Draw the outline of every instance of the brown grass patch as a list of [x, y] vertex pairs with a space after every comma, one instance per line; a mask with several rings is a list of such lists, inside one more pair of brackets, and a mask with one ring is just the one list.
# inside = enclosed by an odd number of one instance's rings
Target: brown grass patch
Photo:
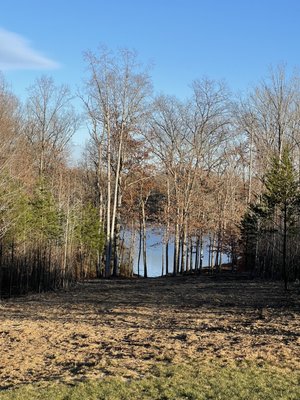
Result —
[[202, 360], [217, 359], [225, 364], [247, 360], [262, 364], [267, 362], [275, 365], [299, 370], [300, 353], [299, 308], [299, 292], [296, 287], [286, 293], [280, 283], [240, 280], [229, 274], [215, 278], [207, 276], [176, 278], [161, 278], [145, 280], [105, 280], [84, 283], [67, 292], [50, 293], [13, 299], [0, 303], [0, 376], [1, 388], [27, 383], [46, 381], [72, 382], [78, 380], [98, 378], [109, 375], [127, 378], [141, 377], [148, 373], [155, 363], [178, 364]]

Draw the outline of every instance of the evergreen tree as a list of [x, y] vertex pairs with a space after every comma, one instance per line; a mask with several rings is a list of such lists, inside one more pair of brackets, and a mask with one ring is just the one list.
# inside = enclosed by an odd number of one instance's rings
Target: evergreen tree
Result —
[[96, 275], [99, 277], [101, 273], [100, 270], [100, 263], [103, 250], [104, 246], [105, 236], [104, 238], [103, 228], [99, 221], [98, 212], [99, 212], [97, 208], [91, 204], [83, 205], [80, 216], [77, 220], [75, 231], [75, 236], [81, 247], [81, 253], [94, 265], [96, 265]]
[[41, 181], [35, 191], [31, 204], [32, 213], [31, 216], [31, 222], [32, 234], [37, 241], [44, 242], [59, 241], [62, 236], [62, 216], [56, 204], [55, 205], [55, 200], [51, 192], [44, 181]]
[[[292, 237], [296, 234], [299, 229], [296, 224], [299, 214], [299, 184], [296, 172], [292, 162], [290, 152], [288, 147], [284, 147], [281, 156], [275, 156], [271, 161], [271, 165], [265, 176], [264, 181], [265, 190], [257, 203], [250, 206], [242, 222], [242, 233], [245, 244], [245, 256], [247, 265], [250, 262], [256, 265], [257, 259], [260, 255], [259, 247], [262, 247], [264, 262], [264, 270], [277, 264], [275, 257], [279, 258], [279, 264], [285, 284], [285, 288], [287, 288], [290, 270], [290, 262], [288, 254], [288, 247], [291, 243]], [[277, 247], [277, 251], [268, 251], [269, 247], [273, 249]]]
[[299, 184], [295, 170], [293, 166], [290, 154], [288, 147], [284, 147], [281, 158], [279, 157], [275, 157], [272, 162], [270, 170], [266, 175], [265, 182], [266, 192], [264, 195], [264, 201], [267, 205], [272, 213], [274, 222], [279, 228], [281, 234], [282, 256], [282, 270], [286, 290], [287, 288], [289, 271], [288, 266], [287, 247], [290, 236], [294, 231], [296, 219], [299, 212]]

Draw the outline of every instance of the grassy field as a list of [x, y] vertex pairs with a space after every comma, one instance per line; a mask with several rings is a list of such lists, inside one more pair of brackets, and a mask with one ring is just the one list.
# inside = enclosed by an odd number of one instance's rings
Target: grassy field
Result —
[[300, 374], [299, 289], [295, 287], [286, 293], [280, 283], [243, 280], [227, 275], [216, 277], [195, 277], [125, 281], [119, 280], [87, 282], [71, 290], [13, 299], [0, 303], [0, 400], [59, 399], [103, 399], [107, 400], [174, 399], [247, 399], [251, 400], [300, 399]]
[[140, 379], [127, 381], [116, 378], [108, 378], [98, 381], [93, 381], [78, 383], [74, 385], [50, 384], [46, 386], [28, 385], [14, 390], [10, 390], [0, 393], [0, 400], [107, 400], [133, 400], [152, 399], [173, 400], [178, 399], [201, 400], [211, 399], [234, 400], [242, 399], [255, 400], [273, 400], [277, 399], [288, 400], [300, 400], [300, 377], [295, 371], [283, 370], [268, 365], [260, 366], [243, 363], [245, 364], [221, 366], [217, 364], [201, 365], [178, 365], [174, 367], [158, 366], [154, 367], [151, 376]]

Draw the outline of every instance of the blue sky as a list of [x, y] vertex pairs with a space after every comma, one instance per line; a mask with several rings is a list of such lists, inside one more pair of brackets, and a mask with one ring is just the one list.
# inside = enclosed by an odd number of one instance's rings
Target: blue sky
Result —
[[67, 83], [74, 89], [79, 85], [84, 75], [83, 51], [88, 49], [96, 50], [98, 43], [106, 44], [109, 48], [128, 47], [137, 50], [141, 62], [153, 63], [152, 77], [155, 90], [184, 97], [188, 94], [188, 86], [192, 80], [204, 75], [216, 79], [225, 79], [234, 91], [243, 90], [258, 81], [267, 71], [269, 66], [284, 62], [291, 68], [300, 67], [300, 0], [254, 0], [250, 1], [236, 0], [71, 0], [54, 0], [50, 1], [32, 0], [2, 0], [0, 16], [0, 67], [16, 94], [23, 97], [26, 89], [35, 78], [45, 73], [51, 75], [59, 83]]

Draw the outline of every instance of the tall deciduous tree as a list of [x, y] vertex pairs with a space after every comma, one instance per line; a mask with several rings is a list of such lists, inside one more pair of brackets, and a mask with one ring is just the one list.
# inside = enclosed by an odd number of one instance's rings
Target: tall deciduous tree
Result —
[[[105, 171], [106, 175], [106, 262], [105, 273], [108, 278], [111, 274], [111, 266], [113, 258], [113, 248], [117, 250], [115, 244], [118, 239], [118, 211], [122, 204], [122, 176], [126, 154], [126, 145], [135, 135], [139, 135], [144, 118], [148, 112], [147, 105], [147, 100], [151, 90], [151, 84], [147, 72], [138, 64], [136, 54], [126, 49], [114, 54], [109, 52], [104, 48], [100, 48], [98, 55], [87, 51], [85, 58], [90, 74], [85, 88], [86, 96], [82, 96], [89, 116], [93, 126], [93, 142], [98, 148], [98, 163], [101, 169]], [[114, 257], [115, 261], [114, 273], [118, 275], [118, 257]]]
[[[174, 228], [174, 275], [185, 269], [188, 248], [187, 244], [190, 221], [193, 207], [197, 207], [197, 199], [195, 195], [196, 182], [202, 179], [217, 167], [221, 160], [230, 136], [229, 122], [229, 96], [226, 88], [223, 84], [204, 79], [193, 82], [193, 96], [186, 102], [181, 102], [173, 97], [161, 96], [154, 102], [154, 112], [149, 131], [148, 139], [156, 156], [161, 162], [165, 169], [169, 206], [171, 198], [172, 208], [172, 214], [168, 205], [168, 216], [172, 215], [172, 221]], [[166, 232], [166, 237], [170, 235]]]
[[[250, 201], [254, 190], [253, 183], [258, 176], [262, 176], [269, 165], [270, 159], [276, 154], [281, 157], [284, 145], [289, 143], [291, 154], [297, 161], [298, 168], [300, 157], [300, 77], [295, 73], [290, 75], [285, 66], [279, 65], [278, 67], [272, 68], [268, 76], [259, 83], [251, 92], [247, 98], [242, 100], [237, 108], [236, 119], [239, 130], [244, 133], [246, 140], [247, 155], [249, 170], [249, 185], [248, 200]], [[259, 184], [258, 190], [262, 189]]]
[[28, 90], [29, 95], [26, 104], [26, 134], [30, 147], [32, 156], [39, 176], [42, 177], [46, 172], [50, 172], [64, 158], [67, 145], [78, 126], [78, 118], [71, 103], [72, 96], [68, 87], [64, 85], [56, 86], [52, 78], [45, 76], [37, 79], [34, 83]]

